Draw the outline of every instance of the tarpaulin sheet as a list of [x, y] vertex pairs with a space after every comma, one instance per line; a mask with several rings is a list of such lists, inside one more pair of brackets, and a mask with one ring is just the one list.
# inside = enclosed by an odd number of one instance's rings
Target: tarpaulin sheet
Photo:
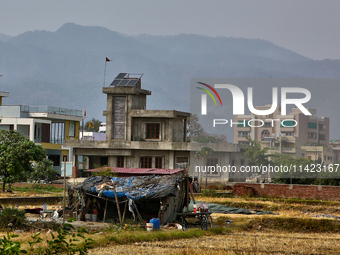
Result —
[[[167, 197], [171, 196], [175, 196], [176, 189], [180, 187], [178, 184], [183, 181], [183, 174], [182, 173], [178, 174], [161, 176], [154, 175], [152, 176], [142, 176], [120, 177], [103, 177], [101, 176], [91, 177], [85, 180], [79, 188], [78, 186], [78, 190], [87, 193], [97, 194], [100, 196], [110, 197], [113, 198], [117, 195], [117, 197], [126, 197], [133, 200], [146, 199], [155, 199]], [[114, 187], [115, 186], [117, 193], [115, 195]]]
[[[201, 202], [196, 201], [196, 204], [208, 204], [209, 206], [209, 212], [215, 213], [234, 214], [254, 214], [259, 215], [270, 214], [274, 215], [275, 213], [268, 211], [262, 210], [264, 211], [256, 210], [251, 210], [240, 208], [232, 207], [219, 204], [217, 204]], [[191, 201], [189, 205], [189, 211], [193, 211], [193, 201]]]

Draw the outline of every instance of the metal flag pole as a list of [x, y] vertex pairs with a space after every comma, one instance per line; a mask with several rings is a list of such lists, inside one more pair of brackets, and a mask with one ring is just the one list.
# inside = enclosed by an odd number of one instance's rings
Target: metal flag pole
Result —
[[106, 57], [105, 63], [104, 74], [104, 78], [103, 87], [105, 87], [105, 83], [106, 73], [106, 66], [107, 62], [108, 62], [112, 61]]

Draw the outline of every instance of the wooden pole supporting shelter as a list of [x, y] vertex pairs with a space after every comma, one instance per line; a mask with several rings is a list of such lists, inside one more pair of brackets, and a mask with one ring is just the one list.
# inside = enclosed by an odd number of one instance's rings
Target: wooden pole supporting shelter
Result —
[[105, 221], [107, 209], [107, 206], [108, 200], [106, 200], [105, 206], [103, 220], [103, 224]]
[[143, 220], [140, 214], [136, 205], [134, 201], [132, 201], [136, 210], [137, 214], [138, 217], [141, 223], [143, 222]]
[[127, 206], [128, 202], [127, 200], [125, 203], [125, 205], [122, 218], [122, 225], [124, 223]]
[[116, 186], [114, 186], [115, 198], [117, 209], [119, 218], [120, 224], [122, 224], [122, 220], [119, 204], [116, 190]]
[[189, 183], [190, 187], [190, 191], [192, 199], [194, 204], [196, 204], [196, 203], [193, 192], [192, 187]]
[[186, 177], [187, 180], [186, 185], [187, 183], [186, 187], [187, 185], [186, 190], [186, 196], [187, 200], [186, 202], [187, 212], [189, 212], [189, 205], [190, 201], [189, 190], [189, 185], [190, 185], [189, 181], [189, 177], [187, 175]]

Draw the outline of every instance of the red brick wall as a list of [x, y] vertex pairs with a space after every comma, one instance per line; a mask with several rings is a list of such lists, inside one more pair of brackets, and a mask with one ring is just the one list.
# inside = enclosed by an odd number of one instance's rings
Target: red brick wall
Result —
[[306, 198], [310, 199], [333, 200], [340, 200], [340, 187], [332, 186], [326, 186], [304, 185], [299, 185], [277, 184], [264, 184], [242, 183], [238, 183], [233, 186], [233, 193], [237, 196], [244, 196], [248, 195], [263, 196], [271, 197], [290, 198]]

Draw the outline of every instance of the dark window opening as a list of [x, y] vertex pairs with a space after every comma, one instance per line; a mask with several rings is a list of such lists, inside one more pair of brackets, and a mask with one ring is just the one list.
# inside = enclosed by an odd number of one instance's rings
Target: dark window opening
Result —
[[124, 166], [124, 156], [117, 156], [117, 167], [123, 168]]
[[155, 168], [163, 168], [162, 161], [162, 157], [155, 157]]
[[[218, 174], [216, 167], [218, 163], [218, 158], [208, 158], [207, 161], [207, 172], [210, 174]], [[209, 171], [211, 170], [209, 167], [209, 166], [213, 166], [215, 167], [215, 171], [212, 170], [213, 171]]]
[[60, 166], [60, 155], [50, 155], [48, 156], [49, 160], [53, 161], [53, 165], [56, 166]]
[[159, 139], [160, 128], [160, 124], [154, 123], [149, 123], [151, 124], [146, 124], [146, 139]]
[[142, 157], [141, 156], [140, 161], [141, 168], [151, 168], [152, 166], [152, 157]]

